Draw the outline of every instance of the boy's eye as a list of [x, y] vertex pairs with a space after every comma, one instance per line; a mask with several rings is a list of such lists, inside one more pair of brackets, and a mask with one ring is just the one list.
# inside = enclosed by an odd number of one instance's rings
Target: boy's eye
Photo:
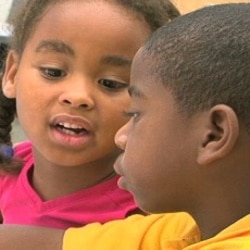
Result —
[[126, 83], [124, 83], [112, 80], [104, 79], [102, 79], [98, 81], [100, 85], [102, 85], [104, 88], [112, 90], [117, 90], [121, 89], [129, 87], [128, 86], [128, 84]]
[[60, 69], [56, 68], [47, 68], [41, 67], [40, 70], [45, 77], [49, 79], [56, 79], [64, 77], [66, 74], [66, 72]]
[[139, 112], [127, 111], [125, 111], [124, 114], [124, 116], [130, 118], [131, 120], [131, 118], [135, 120], [137, 120], [139, 117]]

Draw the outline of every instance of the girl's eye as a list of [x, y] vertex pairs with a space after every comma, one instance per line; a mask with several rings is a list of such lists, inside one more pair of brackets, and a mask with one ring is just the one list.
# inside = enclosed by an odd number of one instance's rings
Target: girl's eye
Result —
[[63, 77], [66, 76], [66, 72], [60, 69], [56, 68], [49, 68], [41, 67], [40, 70], [45, 77], [49, 79], [58, 79]]
[[124, 83], [112, 80], [104, 79], [102, 79], [97, 82], [105, 88], [111, 90], [116, 90], [123, 89], [128, 87], [128, 84], [126, 83]]

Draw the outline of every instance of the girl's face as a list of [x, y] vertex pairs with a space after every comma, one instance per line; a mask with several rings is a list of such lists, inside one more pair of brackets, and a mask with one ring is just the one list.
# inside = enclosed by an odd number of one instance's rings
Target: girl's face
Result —
[[116, 132], [126, 121], [123, 113], [128, 107], [130, 100], [127, 91], [130, 79], [130, 72], [131, 62], [135, 53], [151, 33], [150, 29], [146, 22], [123, 9], [119, 6], [103, 1], [86, 2], [82, 1], [68, 1], [51, 6], [36, 27], [27, 43], [20, 59], [12, 51], [8, 58], [3, 88], [7, 96], [16, 98], [18, 118], [25, 132], [34, 145], [35, 159], [45, 159], [55, 164], [75, 166], [94, 162], [113, 161], [118, 152], [114, 142], [114, 136]]

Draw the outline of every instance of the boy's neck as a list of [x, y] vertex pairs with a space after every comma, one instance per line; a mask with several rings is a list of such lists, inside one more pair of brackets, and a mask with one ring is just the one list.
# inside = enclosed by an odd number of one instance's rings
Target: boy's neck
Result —
[[192, 213], [190, 212], [193, 216], [197, 223], [199, 227], [201, 232], [201, 236], [203, 240], [210, 238], [216, 235], [229, 226], [250, 213], [250, 201], [249, 188], [244, 190], [239, 191], [236, 195], [228, 189], [227, 194], [219, 196], [219, 195], [213, 199], [209, 199], [209, 197], [206, 197], [206, 202], [196, 210], [199, 212]]

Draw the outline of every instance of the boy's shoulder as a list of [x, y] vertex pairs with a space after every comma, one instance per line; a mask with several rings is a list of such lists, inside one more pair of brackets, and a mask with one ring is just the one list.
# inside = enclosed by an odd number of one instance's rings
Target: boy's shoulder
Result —
[[237, 221], [222, 231], [214, 237], [196, 244], [190, 246], [185, 249], [186, 250], [205, 250], [210, 249], [230, 250], [234, 249], [241, 250], [249, 250], [250, 248], [250, 214], [246, 216]]
[[[78, 249], [82, 249], [86, 246], [90, 245], [92, 250], [100, 250], [98, 249], [106, 250], [115, 249], [124, 250], [131, 249], [129, 250], [146, 249], [183, 249], [188, 245], [198, 242], [200, 238], [200, 233], [198, 227], [192, 217], [186, 213], [166, 213], [168, 214], [142, 215], [133, 215], [125, 219], [112, 221], [104, 224], [95, 223], [79, 228], [70, 228], [65, 231], [63, 242], [63, 250], [71, 250], [73, 245], [77, 245]], [[112, 235], [112, 240], [110, 240], [110, 235]]]

